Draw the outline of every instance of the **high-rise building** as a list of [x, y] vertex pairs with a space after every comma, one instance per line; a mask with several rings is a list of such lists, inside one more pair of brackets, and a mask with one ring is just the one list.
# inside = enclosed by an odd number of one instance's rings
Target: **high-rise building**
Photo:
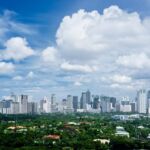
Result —
[[123, 98], [120, 104], [120, 111], [123, 112], [131, 112], [132, 110], [131, 111], [131, 106], [130, 101], [128, 97], [123, 97]]
[[99, 97], [100, 96], [96, 95], [91, 96], [93, 97], [93, 101], [92, 106], [93, 109], [100, 109], [100, 104]]
[[55, 94], [52, 94], [51, 97], [51, 112], [57, 112], [58, 111], [57, 104], [57, 99]]
[[3, 114], [3, 103], [4, 102], [0, 101], [0, 113]]
[[25, 114], [27, 113], [27, 107], [28, 99], [28, 95], [21, 95], [20, 100], [20, 113]]
[[11, 114], [12, 112], [12, 102], [14, 101], [10, 100], [7, 100], [9, 99], [5, 100], [6, 99], [3, 100], [2, 101], [3, 105], [2, 103], [3, 107], [2, 112], [4, 114]]
[[87, 103], [86, 96], [86, 92], [82, 92], [81, 98], [80, 101], [80, 107], [81, 109], [85, 109], [86, 111], [87, 107], [87, 105], [86, 101]]
[[51, 111], [51, 104], [49, 100], [48, 101], [47, 97], [45, 97], [41, 100], [40, 101], [40, 112], [43, 113], [50, 113]]
[[147, 110], [149, 110], [150, 106], [150, 89], [147, 93]]
[[62, 110], [64, 113], [67, 108], [67, 101], [68, 100], [64, 99], [62, 101]]
[[112, 103], [110, 101], [110, 97], [105, 96], [101, 96], [100, 98], [101, 104], [101, 111], [104, 112], [111, 112], [112, 107]]
[[86, 93], [86, 102], [87, 104], [91, 104], [91, 94], [89, 90], [87, 90]]
[[115, 108], [116, 106], [116, 98], [114, 97], [110, 97], [110, 102], [112, 103], [112, 107]]
[[56, 103], [56, 96], [57, 95], [53, 94], [51, 96], [51, 105], [55, 105]]
[[28, 102], [28, 108], [27, 106], [28, 112], [28, 114], [36, 114], [37, 112], [37, 103], [33, 102]]
[[142, 89], [138, 91], [137, 94], [137, 109], [138, 113], [146, 113], [147, 103], [147, 97], [146, 90]]
[[66, 102], [66, 106], [67, 110], [71, 110], [72, 112], [73, 108], [73, 98], [70, 94], [69, 96], [68, 94]]
[[76, 111], [78, 108], [78, 96], [73, 96], [73, 108], [75, 112], [76, 112]]
[[130, 104], [131, 106], [131, 110], [134, 114], [136, 111], [136, 103], [134, 102], [132, 102]]

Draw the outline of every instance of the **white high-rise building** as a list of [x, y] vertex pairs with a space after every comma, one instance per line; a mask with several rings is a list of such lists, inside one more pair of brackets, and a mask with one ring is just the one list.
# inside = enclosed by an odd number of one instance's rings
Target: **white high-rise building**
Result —
[[44, 99], [40, 101], [40, 112], [43, 113], [50, 113], [51, 111], [51, 104], [49, 100], [48, 101], [47, 97], [44, 97]]
[[27, 107], [28, 99], [28, 95], [21, 95], [20, 98], [20, 113], [25, 114], [27, 114]]
[[138, 91], [137, 94], [137, 109], [138, 113], [146, 113], [147, 103], [147, 95], [146, 90], [142, 89]]
[[51, 112], [57, 112], [58, 110], [58, 105], [57, 107], [58, 103], [57, 105], [57, 99], [55, 94], [52, 94], [51, 97]]
[[67, 96], [66, 106], [68, 110], [73, 110], [73, 97], [70, 95]]
[[123, 97], [121, 102], [120, 105], [120, 111], [123, 112], [131, 112], [131, 106], [129, 97]]

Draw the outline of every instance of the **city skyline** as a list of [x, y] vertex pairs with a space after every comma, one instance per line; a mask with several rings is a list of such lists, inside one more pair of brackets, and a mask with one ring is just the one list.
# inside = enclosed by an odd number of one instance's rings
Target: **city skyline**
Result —
[[132, 99], [136, 95], [136, 91], [140, 89], [150, 89], [149, 71], [150, 67], [150, 55], [149, 51], [150, 35], [149, 28], [150, 30], [150, 2], [146, 0], [141, 1], [137, 0], [124, 0], [120, 2], [116, 0], [111, 0], [107, 2], [103, 0], [84, 0], [81, 2], [80, 0], [72, 1], [63, 0], [59, 2], [55, 0], [47, 1], [43, 2], [34, 0], [31, 2], [24, 0], [20, 2], [17, 0], [11, 2], [7, 0], [5, 1], [0, 1], [0, 76], [0, 80], [1, 84], [0, 97], [7, 95], [13, 92], [17, 94], [22, 93], [29, 95], [33, 95], [34, 99], [40, 99], [45, 95], [50, 96], [51, 93], [56, 93], [59, 97], [63, 97], [68, 94], [77, 95], [82, 91], [89, 89], [94, 93], [101, 93], [105, 95], [112, 95], [118, 98], [124, 96], [128, 96]]
[[47, 97], [45, 96], [41, 99], [40, 100], [30, 99], [28, 95], [20, 94], [22, 95], [15, 95], [13, 92], [10, 96], [4, 97], [4, 98], [0, 100], [0, 113], [5, 114], [32, 114], [59, 113], [75, 113], [77, 112], [82, 113], [86, 112], [95, 113], [110, 113], [117, 112], [129, 113], [150, 114], [150, 97], [149, 99], [150, 91], [147, 91], [144, 89], [140, 89], [137, 93], [135, 97], [135, 99], [131, 99], [127, 96], [125, 96], [120, 99], [118, 99], [112, 95], [113, 96], [103, 95], [99, 95], [97, 94], [95, 95], [88, 90], [83, 92], [84, 91], [82, 91], [80, 96], [74, 95], [70, 95], [70, 94], [65, 96], [60, 99], [57, 98], [57, 95], [51, 93], [51, 97]]

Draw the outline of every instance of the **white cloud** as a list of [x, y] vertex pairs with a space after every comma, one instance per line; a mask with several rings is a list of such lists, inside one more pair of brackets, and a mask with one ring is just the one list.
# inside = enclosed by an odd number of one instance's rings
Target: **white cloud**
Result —
[[132, 80], [132, 78], [128, 76], [124, 75], [120, 75], [116, 74], [117, 75], [114, 75], [111, 77], [110, 78], [111, 81], [115, 83], [119, 83], [121, 84], [124, 83], [122, 84], [126, 83], [130, 83]]
[[134, 68], [141, 69], [146, 67], [150, 67], [150, 59], [146, 54], [142, 53], [138, 54], [134, 54], [122, 56], [119, 57], [116, 62], [118, 62], [116, 63], [125, 67], [132, 68]]
[[85, 65], [71, 64], [67, 62], [63, 62], [65, 63], [61, 64], [61, 69], [68, 71], [82, 72], [89, 73], [93, 72], [97, 70], [97, 68], [98, 67]]
[[23, 77], [18, 75], [18, 76], [13, 77], [13, 80], [19, 80], [19, 81], [23, 80]]
[[59, 59], [58, 53], [56, 49], [57, 48], [51, 47], [49, 47], [45, 49], [42, 51], [42, 58], [44, 62], [49, 63], [54, 63], [60, 60]]
[[15, 68], [15, 67], [12, 63], [0, 62], [0, 74], [8, 74], [13, 72]]
[[[65, 16], [62, 21], [56, 33], [56, 46], [51, 45], [42, 51], [33, 64], [35, 64], [33, 69], [31, 65], [30, 70], [40, 68], [40, 73], [47, 72], [53, 72], [52, 74], [44, 75], [44, 80], [39, 80], [38, 83], [42, 86], [55, 86], [55, 91], [59, 85], [60, 86], [58, 81], [62, 81], [63, 84], [68, 83], [67, 85], [63, 85], [65, 89], [70, 83], [73, 88], [79, 89], [82, 85], [82, 89], [87, 86], [103, 91], [104, 88], [113, 88], [118, 92], [115, 88], [119, 89], [128, 90], [142, 86], [146, 83], [149, 84], [149, 82], [139, 83], [136, 80], [136, 73], [142, 70], [136, 70], [149, 67], [150, 63], [149, 59], [150, 53], [149, 48], [150, 50], [150, 18], [140, 18], [139, 14], [135, 12], [128, 12], [121, 9], [117, 6], [112, 6], [105, 9], [101, 14], [97, 11], [88, 12], [84, 10], [80, 10], [70, 16]], [[35, 53], [32, 48], [29, 47], [27, 41], [22, 38], [14, 42], [5, 42], [6, 49], [1, 51], [1, 59], [10, 60], [12, 59], [18, 61], [33, 55]], [[35, 74], [31, 71], [26, 75], [24, 79], [33, 78]], [[11, 23], [12, 27], [16, 29], [16, 24]], [[29, 86], [34, 82], [23, 83]], [[42, 79], [43, 75], [35, 76], [38, 78]], [[5, 28], [4, 32], [8, 32], [9, 28]], [[14, 41], [13, 37], [10, 41]], [[51, 68], [48, 67], [49, 64]], [[71, 71], [71, 73], [67, 72]], [[48, 79], [48, 75], [50, 75]]]
[[114, 89], [120, 89], [131, 90], [135, 90], [135, 88], [131, 85], [122, 85], [115, 83], [116, 84], [111, 84], [110, 87]]
[[76, 86], [81, 86], [82, 84], [82, 83], [77, 81], [73, 84]]
[[27, 74], [27, 78], [32, 79], [35, 75], [33, 71], [31, 71]]
[[132, 12], [134, 13], [129, 13], [121, 9], [117, 6], [112, 6], [105, 9], [101, 15], [98, 11], [87, 12], [84, 10], [80, 10], [76, 13], [71, 16], [64, 17], [57, 31], [56, 37], [57, 39], [57, 45], [60, 50], [61, 55], [66, 59], [70, 61], [85, 61], [89, 63], [91, 59], [92, 60], [97, 59], [97, 63], [101, 63], [101, 58], [108, 55], [112, 55], [112, 60], [116, 57], [121, 54], [125, 54], [129, 52], [134, 52], [145, 51], [149, 51], [150, 45], [149, 47], [150, 39], [149, 28], [145, 20], [150, 20], [148, 19], [142, 20], [137, 12]]
[[10, 39], [5, 43], [6, 49], [2, 50], [1, 49], [0, 55], [2, 60], [9, 60], [14, 59], [12, 60], [18, 61], [26, 58], [35, 54], [34, 50], [28, 46], [28, 43], [25, 38], [17, 37], [13, 37]]
[[8, 34], [12, 33], [27, 34], [29, 35], [30, 33], [30, 35], [35, 33], [35, 31], [32, 27], [22, 23], [16, 21], [14, 18], [16, 16], [16, 12], [8, 10], [4, 10], [2, 15], [1, 13], [0, 16], [0, 35], [1, 37], [0, 42], [3, 43], [5, 39], [6, 39]]

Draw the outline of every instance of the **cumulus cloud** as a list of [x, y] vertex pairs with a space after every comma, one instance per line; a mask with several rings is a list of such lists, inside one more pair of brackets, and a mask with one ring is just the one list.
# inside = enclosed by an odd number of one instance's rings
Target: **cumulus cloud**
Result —
[[131, 76], [130, 78], [129, 76], [116, 74], [116, 75], [111, 76], [110, 79], [112, 82], [117, 83], [122, 83], [120, 84], [124, 83], [122, 84], [126, 83], [130, 83], [132, 80]]
[[1, 50], [0, 54], [0, 58], [3, 60], [12, 60], [19, 61], [35, 54], [34, 50], [30, 47], [29, 48], [28, 43], [25, 38], [17, 37], [12, 37], [12, 38], [7, 41], [6, 41], [5, 45], [6, 49], [2, 50]]
[[0, 62], [0, 74], [8, 74], [14, 71], [15, 67], [12, 63]]
[[148, 51], [149, 47], [150, 37], [149, 33], [149, 29], [146, 24], [147, 21], [141, 19], [138, 13], [135, 12], [129, 13], [121, 9], [117, 6], [112, 6], [103, 10], [103, 14], [101, 14], [97, 11], [86, 12], [85, 10], [80, 10], [76, 13], [71, 16], [64, 17], [57, 31], [56, 38], [57, 44], [61, 54], [67, 59], [72, 60], [83, 61], [87, 60], [89, 63], [89, 60], [97, 59], [101, 58], [101, 56], [105, 55], [110, 54], [114, 57], [116, 57], [120, 54], [125, 54], [132, 51], [133, 52]]
[[19, 81], [23, 80], [23, 77], [18, 75], [18, 76], [13, 77], [13, 80], [18, 80]]
[[[68, 84], [70, 84], [77, 86], [90, 86], [101, 87], [102, 91], [106, 87], [122, 89], [130, 89], [142, 86], [147, 83], [148, 86], [149, 82], [138, 83], [135, 77], [143, 68], [149, 69], [150, 63], [150, 44], [150, 18], [141, 18], [137, 12], [128, 12], [119, 8], [118, 6], [111, 6], [105, 9], [102, 13], [95, 11], [88, 12], [84, 10], [80, 10], [76, 12], [69, 16], [65, 16], [60, 24], [56, 34], [56, 42], [55, 46], [51, 45], [45, 49], [40, 53], [40, 61], [37, 57], [35, 64], [37, 65], [37, 60], [39, 61], [40, 67], [35, 66], [42, 72], [44, 70], [53, 72], [51, 77], [54, 82], [62, 81], [63, 85], [67, 81]], [[25, 39], [16, 37], [9, 40], [5, 43], [6, 48], [0, 52], [1, 59], [8, 60], [10, 61], [12, 59], [18, 61], [26, 58], [35, 54], [34, 50], [30, 47]], [[45, 82], [41, 81], [41, 86], [51, 84], [46, 78]], [[54, 67], [50, 69], [49, 67], [41, 65], [41, 64], [45, 63]], [[32, 77], [33, 73], [31, 71], [25, 78], [26, 80], [28, 75]], [[81, 78], [80, 76], [83, 75], [87, 77]], [[65, 77], [69, 75], [72, 77]], [[39, 77], [40, 79], [43, 75]]]
[[42, 51], [42, 58], [44, 62], [49, 63], [54, 63], [59, 61], [59, 58], [57, 49], [53, 47], [48, 47]]
[[111, 84], [110, 87], [114, 89], [120, 89], [131, 90], [135, 90], [135, 88], [131, 85], [122, 85], [115, 83], [116, 84]]
[[97, 70], [97, 68], [98, 67], [85, 65], [71, 64], [67, 62], [65, 62], [61, 65], [61, 69], [68, 71], [82, 72], [89, 73], [93, 72]]
[[119, 57], [116, 62], [118, 62], [116, 63], [125, 67], [132, 68], [141, 69], [147, 67], [145, 68], [150, 67], [150, 59], [145, 53], [141, 53], [139, 54], [134, 54], [122, 56]]

